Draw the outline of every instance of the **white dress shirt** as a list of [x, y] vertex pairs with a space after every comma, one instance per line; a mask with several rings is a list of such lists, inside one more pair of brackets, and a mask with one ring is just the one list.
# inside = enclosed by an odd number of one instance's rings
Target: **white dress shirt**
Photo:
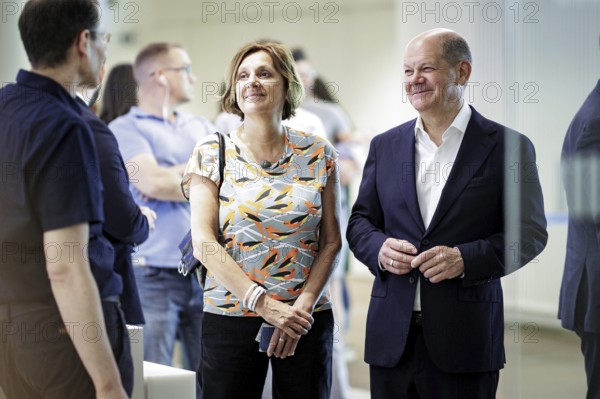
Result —
[[[438, 147], [430, 138], [424, 129], [421, 117], [417, 118], [415, 129], [415, 173], [417, 198], [423, 222], [427, 230], [438, 204], [447, 180], [450, 174], [465, 133], [472, 112], [466, 101], [463, 100], [463, 105], [452, 123], [442, 135], [442, 144]], [[413, 310], [421, 311], [420, 292], [420, 281], [418, 280]]]

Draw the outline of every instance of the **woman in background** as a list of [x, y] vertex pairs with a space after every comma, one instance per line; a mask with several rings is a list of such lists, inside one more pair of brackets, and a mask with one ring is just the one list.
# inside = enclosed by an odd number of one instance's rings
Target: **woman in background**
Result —
[[134, 78], [133, 71], [133, 66], [130, 64], [121, 64], [114, 67], [109, 73], [107, 77], [104, 89], [102, 93], [102, 102], [101, 111], [99, 116], [107, 125], [113, 120], [122, 115], [128, 113], [131, 107], [138, 104], [137, 95], [137, 85]]

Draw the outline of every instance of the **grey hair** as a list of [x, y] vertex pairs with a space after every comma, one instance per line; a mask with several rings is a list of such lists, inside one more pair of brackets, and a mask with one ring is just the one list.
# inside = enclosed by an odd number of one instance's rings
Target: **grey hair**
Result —
[[451, 36], [443, 39], [441, 46], [442, 48], [442, 57], [451, 65], [455, 65], [462, 61], [467, 61], [472, 64], [472, 58], [470, 49], [465, 39], [459, 36]]

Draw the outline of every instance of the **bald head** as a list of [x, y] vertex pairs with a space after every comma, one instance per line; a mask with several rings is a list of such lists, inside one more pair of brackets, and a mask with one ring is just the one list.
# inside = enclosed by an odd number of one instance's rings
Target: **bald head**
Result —
[[404, 60], [405, 88], [410, 102], [424, 120], [428, 118], [443, 119], [450, 124], [462, 106], [462, 97], [471, 72], [471, 55], [466, 41], [454, 31], [443, 29], [435, 29], [421, 33], [411, 40], [405, 49]]
[[442, 58], [450, 65], [455, 65], [462, 61], [466, 61], [472, 65], [472, 58], [470, 49], [466, 40], [455, 31], [448, 29], [437, 28], [426, 31], [414, 37], [407, 46], [407, 50], [410, 47], [422, 47], [427, 44], [431, 47], [435, 48], [439, 51]]

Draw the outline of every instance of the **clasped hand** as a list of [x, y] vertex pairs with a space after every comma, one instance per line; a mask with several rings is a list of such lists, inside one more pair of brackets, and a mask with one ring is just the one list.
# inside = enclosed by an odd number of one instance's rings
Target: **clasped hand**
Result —
[[312, 306], [303, 306], [300, 297], [293, 306], [291, 306], [264, 295], [265, 301], [264, 306], [259, 310], [259, 315], [268, 323], [276, 327], [267, 350], [268, 357], [274, 355], [279, 358], [284, 358], [294, 354], [298, 341], [302, 335], [306, 335], [311, 328], [314, 320], [311, 315], [312, 311]]
[[403, 275], [416, 268], [432, 283], [437, 283], [449, 279], [461, 276], [464, 271], [464, 264], [463, 259], [458, 248], [452, 248], [445, 246], [437, 246], [430, 249], [419, 254], [416, 247], [408, 241], [392, 238], [388, 238], [384, 243], [379, 253], [379, 262], [384, 269], [392, 274]]

